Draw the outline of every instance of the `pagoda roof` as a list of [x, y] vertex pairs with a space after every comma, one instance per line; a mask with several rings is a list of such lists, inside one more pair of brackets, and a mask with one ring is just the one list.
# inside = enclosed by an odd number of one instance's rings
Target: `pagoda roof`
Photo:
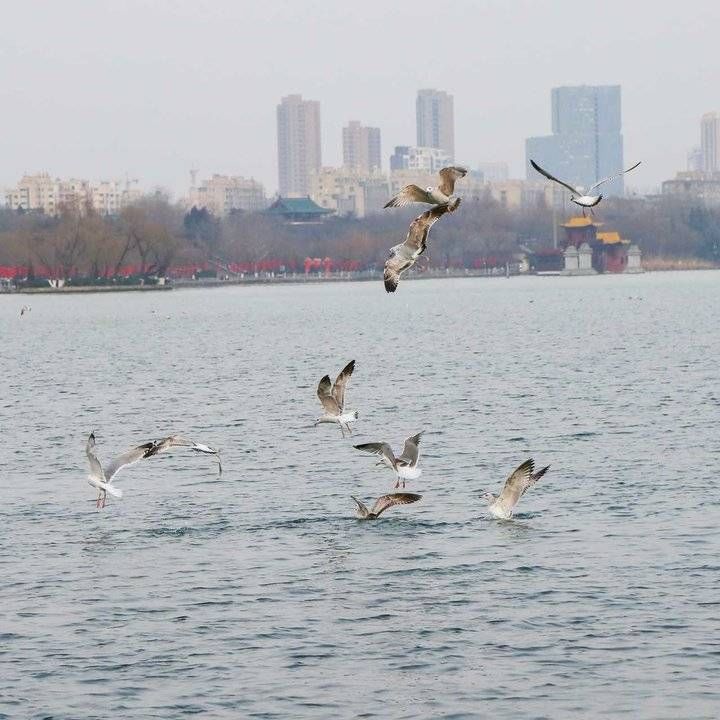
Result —
[[577, 216], [571, 218], [565, 223], [561, 224], [562, 227], [571, 228], [586, 227], [590, 226], [599, 227], [604, 223], [595, 223], [592, 219], [588, 217]]
[[622, 244], [630, 244], [630, 241], [623, 239], [617, 231], [610, 231], [606, 232], [597, 232], [597, 240], [605, 245]]
[[323, 215], [331, 214], [333, 211], [322, 207], [313, 201], [309, 196], [293, 198], [286, 198], [279, 196], [265, 212], [268, 214], [279, 215], [290, 215], [312, 217], [319, 217]]

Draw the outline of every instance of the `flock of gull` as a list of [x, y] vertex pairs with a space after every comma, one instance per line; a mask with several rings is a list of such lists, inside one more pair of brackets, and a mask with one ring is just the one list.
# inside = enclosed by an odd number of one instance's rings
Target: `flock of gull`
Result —
[[[412, 267], [426, 250], [429, 231], [440, 218], [457, 210], [462, 200], [454, 195], [455, 182], [468, 174], [464, 168], [446, 167], [439, 171], [440, 180], [437, 186], [424, 189], [412, 184], [405, 187], [387, 203], [385, 207], [402, 207], [416, 202], [433, 206], [412, 220], [405, 241], [391, 248], [384, 268], [383, 279], [386, 292], [396, 292], [401, 274]], [[388, 442], [372, 442], [354, 445], [355, 449], [378, 456], [376, 464], [392, 471], [395, 478], [394, 492], [380, 496], [370, 509], [360, 500], [354, 497], [357, 518], [365, 520], [375, 519], [392, 506], [416, 503], [423, 495], [405, 491], [406, 482], [418, 480], [422, 473], [418, 465], [422, 431], [405, 440], [401, 454], [397, 456]], [[87, 441], [86, 452], [90, 467], [88, 483], [98, 490], [96, 508], [106, 507], [107, 496], [123, 498], [123, 491], [111, 482], [119, 470], [174, 448], [184, 448], [194, 452], [214, 456], [221, 475], [222, 468], [219, 451], [207, 445], [175, 435], [147, 442], [132, 448], [113, 459], [103, 467], [95, 452], [95, 434], [91, 433]], [[351, 424], [359, 418], [358, 410], [347, 410], [345, 401], [347, 386], [355, 368], [354, 359], [341, 370], [333, 384], [328, 374], [322, 377], [317, 387], [317, 395], [324, 413], [315, 421], [315, 425], [326, 423], [337, 424], [344, 438], [352, 433]], [[510, 474], [498, 496], [488, 493], [482, 496], [491, 515], [499, 519], [511, 519], [517, 504], [528, 489], [544, 476], [549, 466], [536, 471], [533, 459], [527, 459]], [[541, 174], [571, 191], [571, 201], [583, 208], [583, 213], [599, 204], [604, 196], [590, 194], [599, 186], [636, 168], [640, 162], [626, 170], [595, 183], [586, 193], [582, 187], [571, 185], [556, 178], [531, 160], [532, 166]], [[30, 310], [29, 306], [24, 306], [21, 315]]]

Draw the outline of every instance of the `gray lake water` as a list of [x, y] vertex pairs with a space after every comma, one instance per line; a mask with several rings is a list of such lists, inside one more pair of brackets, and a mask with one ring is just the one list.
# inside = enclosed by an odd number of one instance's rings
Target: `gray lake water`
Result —
[[[14, 718], [372, 718], [591, 718], [714, 719], [720, 716], [720, 505], [718, 488], [720, 392], [720, 273], [696, 272], [627, 277], [474, 279], [403, 282], [395, 296], [386, 296], [380, 282], [51, 297], [0, 296], [2, 387], [0, 399], [0, 717]], [[176, 431], [223, 449], [224, 475], [219, 479], [210, 458], [178, 450], [128, 468], [116, 478], [126, 497], [97, 512], [86, 478], [85, 440], [94, 428], [101, 460], [140, 442]], [[408, 488], [424, 494], [419, 504], [390, 509], [378, 522], [357, 522], [350, 494], [369, 500], [391, 489], [394, 476], [350, 444], [381, 439], [396, 446], [422, 428], [422, 477]], [[320, 376], [335, 373], [352, 357], [357, 363], [346, 400], [361, 412], [353, 438], [344, 440], [335, 426], [311, 427], [321, 408], [314, 393]], [[508, 473], [528, 456], [552, 469], [521, 501], [514, 521], [488, 519], [478, 496], [499, 489]], [[18, 308], [27, 301], [33, 310], [21, 319]]]

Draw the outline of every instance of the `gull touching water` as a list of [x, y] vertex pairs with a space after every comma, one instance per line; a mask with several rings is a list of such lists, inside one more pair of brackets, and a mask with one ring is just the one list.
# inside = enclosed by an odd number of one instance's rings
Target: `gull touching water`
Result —
[[122, 490], [111, 484], [112, 479], [120, 470], [141, 460], [147, 458], [174, 447], [186, 447], [196, 452], [216, 455], [220, 474], [222, 474], [222, 468], [218, 451], [206, 445], [187, 440], [178, 436], [170, 436], [163, 439], [146, 442], [129, 450], [114, 458], [103, 468], [95, 452], [95, 435], [90, 433], [86, 446], [86, 453], [90, 466], [90, 473], [88, 477], [88, 483], [98, 489], [97, 508], [105, 507], [107, 494], [117, 498], [123, 498]]
[[625, 174], [633, 170], [639, 166], [641, 162], [637, 163], [631, 167], [616, 174], [605, 178], [592, 185], [587, 191], [581, 186], [573, 186], [555, 177], [545, 170], [532, 160], [530, 160], [532, 167], [538, 172], [550, 180], [559, 184], [567, 189], [571, 192], [571, 196], [570, 200], [581, 207], [584, 217], [586, 209], [591, 209], [591, 214], [594, 206], [598, 205], [603, 198], [603, 194], [593, 195], [592, 191], [604, 184]]
[[357, 505], [356, 514], [357, 518], [366, 520], [377, 519], [383, 511], [391, 507], [397, 505], [414, 503], [421, 499], [422, 495], [411, 493], [394, 493], [379, 497], [369, 511], [365, 504], [353, 496], [351, 496]]
[[345, 390], [355, 366], [355, 360], [351, 360], [343, 369], [337, 377], [334, 384], [332, 384], [329, 375], [325, 375], [318, 384], [317, 395], [325, 411], [323, 415], [316, 420], [315, 425], [323, 423], [337, 423], [340, 427], [343, 437], [345, 437], [345, 430], [352, 435], [350, 423], [358, 419], [359, 415], [357, 410], [345, 412]]
[[401, 274], [414, 265], [418, 257], [424, 253], [427, 247], [427, 240], [430, 229], [446, 212], [454, 212], [460, 204], [460, 198], [454, 198], [445, 204], [437, 205], [421, 214], [412, 221], [405, 242], [391, 248], [390, 253], [384, 267], [384, 284], [386, 292], [395, 292], [399, 283]]
[[423, 472], [417, 467], [419, 456], [419, 447], [420, 439], [424, 431], [422, 431], [406, 439], [402, 454], [396, 458], [390, 444], [383, 442], [377, 442], [354, 445], [355, 449], [381, 456], [380, 464], [384, 464], [395, 472], [397, 478], [395, 488], [400, 487], [400, 482], [405, 488], [405, 481], [418, 479]]
[[487, 502], [489, 511], [494, 517], [501, 519], [510, 519], [517, 504], [526, 491], [533, 485], [546, 473], [550, 466], [543, 467], [538, 472], [534, 472], [534, 463], [533, 459], [528, 459], [519, 466], [507, 479], [500, 495], [496, 498], [492, 493], [487, 493], [481, 497]]
[[455, 183], [458, 179], [465, 177], [467, 170], [460, 167], [449, 166], [439, 170], [440, 181], [437, 187], [428, 187], [424, 190], [415, 184], [407, 185], [388, 202], [384, 207], [401, 207], [413, 203], [426, 203], [431, 205], [444, 204], [448, 203], [453, 195]]

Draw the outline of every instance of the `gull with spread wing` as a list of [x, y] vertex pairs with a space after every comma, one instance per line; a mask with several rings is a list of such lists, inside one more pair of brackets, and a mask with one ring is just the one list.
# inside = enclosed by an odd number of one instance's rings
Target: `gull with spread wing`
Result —
[[412, 493], [392, 493], [378, 498], [370, 510], [369, 510], [365, 504], [353, 496], [351, 496], [356, 504], [356, 518], [365, 520], [376, 519], [387, 509], [393, 506], [398, 505], [410, 504], [419, 501], [423, 495]]
[[404, 489], [406, 480], [414, 480], [419, 478], [423, 472], [417, 466], [419, 458], [419, 443], [424, 430], [406, 439], [402, 454], [396, 458], [390, 444], [383, 442], [377, 442], [354, 445], [355, 449], [381, 456], [381, 461], [377, 464], [382, 464], [393, 470], [396, 475], [395, 489], [399, 488], [401, 482]]
[[427, 241], [430, 229], [446, 212], [454, 212], [460, 204], [460, 198], [453, 198], [448, 202], [434, 207], [415, 218], [411, 223], [405, 241], [391, 248], [390, 253], [384, 267], [384, 285], [387, 292], [395, 292], [399, 283], [401, 274], [413, 266], [417, 260], [425, 251], [427, 247]]
[[532, 167], [538, 172], [550, 180], [559, 184], [567, 189], [571, 192], [570, 200], [574, 203], [582, 207], [583, 216], [585, 216], [585, 210], [590, 209], [593, 214], [592, 208], [598, 205], [603, 198], [603, 194], [593, 195], [592, 193], [596, 188], [633, 170], [639, 166], [641, 162], [636, 163], [635, 165], [614, 175], [604, 178], [593, 185], [586, 191], [583, 186], [573, 186], [555, 177], [545, 170], [532, 160], [530, 160]]
[[117, 498], [123, 498], [123, 491], [111, 483], [114, 476], [122, 469], [139, 461], [175, 447], [186, 447], [196, 452], [215, 455], [217, 459], [220, 474], [222, 474], [222, 468], [218, 451], [206, 445], [175, 436], [147, 442], [133, 448], [112, 459], [104, 468], [98, 459], [95, 450], [95, 436], [92, 432], [88, 438], [86, 446], [86, 453], [90, 466], [90, 473], [88, 477], [88, 483], [98, 489], [97, 508], [105, 507], [107, 494]]
[[467, 170], [460, 167], [449, 166], [442, 168], [439, 172], [440, 181], [437, 187], [428, 187], [424, 190], [417, 185], [413, 184], [407, 185], [388, 202], [384, 207], [401, 207], [413, 203], [426, 203], [432, 205], [448, 203], [453, 195], [455, 183], [458, 179], [465, 177]]
[[329, 375], [325, 375], [318, 384], [317, 395], [324, 409], [324, 414], [316, 420], [315, 425], [323, 423], [337, 423], [340, 427], [342, 435], [345, 438], [345, 430], [352, 435], [350, 423], [355, 421], [360, 416], [357, 410], [345, 412], [345, 390], [355, 366], [355, 360], [351, 360], [343, 369], [337, 377], [334, 384], [331, 381]]
[[492, 493], [487, 493], [481, 497], [487, 502], [489, 512], [495, 517], [501, 519], [510, 519], [513, 515], [514, 508], [526, 491], [540, 479], [546, 473], [550, 466], [543, 467], [538, 472], [534, 472], [534, 463], [533, 459], [528, 459], [519, 466], [507, 479], [500, 495], [496, 498]]

